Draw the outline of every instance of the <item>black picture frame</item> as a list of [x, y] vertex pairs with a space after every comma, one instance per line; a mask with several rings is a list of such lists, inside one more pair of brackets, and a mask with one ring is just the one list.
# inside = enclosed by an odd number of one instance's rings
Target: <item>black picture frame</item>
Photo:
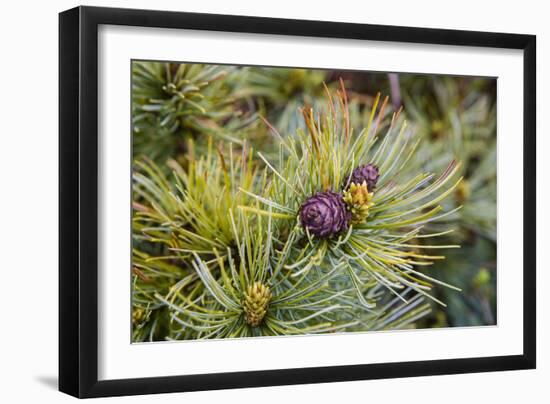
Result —
[[[59, 14], [59, 276], [59, 390], [77, 397], [96, 397], [313, 383], [494, 371], [536, 368], [536, 161], [536, 36], [527, 35], [312, 21], [144, 10], [78, 7]], [[210, 374], [98, 381], [98, 194], [98, 28], [101, 24], [202, 30], [380, 41], [518, 49], [523, 51], [524, 68], [523, 113], [524, 170], [523, 207], [524, 226], [523, 243], [523, 351], [521, 355], [390, 363]]]

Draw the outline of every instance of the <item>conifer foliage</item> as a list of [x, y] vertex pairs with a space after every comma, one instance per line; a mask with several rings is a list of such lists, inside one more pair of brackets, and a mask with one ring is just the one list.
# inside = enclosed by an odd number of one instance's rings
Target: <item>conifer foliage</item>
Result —
[[[133, 282], [133, 342], [213, 338], [225, 338], [384, 330], [416, 327], [432, 312], [445, 311], [446, 303], [439, 292], [444, 288], [460, 297], [460, 289], [427, 270], [435, 263], [444, 261], [447, 254], [460, 248], [461, 237], [454, 237], [456, 231], [478, 222], [480, 236], [492, 229], [460, 212], [469, 196], [463, 177], [470, 174], [462, 161], [450, 155], [444, 164], [427, 164], [423, 157], [434, 140], [415, 129], [420, 124], [407, 122], [402, 110], [393, 110], [387, 98], [376, 95], [369, 104], [351, 99], [343, 80], [324, 82], [335, 74], [302, 70], [293, 75], [287, 70], [134, 61], [133, 70]], [[495, 203], [489, 193], [486, 204]], [[482, 188], [486, 180], [474, 184]]]

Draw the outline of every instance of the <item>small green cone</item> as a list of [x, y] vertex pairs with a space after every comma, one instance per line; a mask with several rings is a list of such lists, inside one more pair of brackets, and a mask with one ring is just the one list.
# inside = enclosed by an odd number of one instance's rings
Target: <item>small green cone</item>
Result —
[[351, 183], [348, 190], [344, 191], [343, 196], [344, 201], [347, 205], [347, 209], [351, 212], [351, 224], [357, 224], [364, 223], [369, 215], [369, 210], [373, 203], [372, 201], [373, 193], [369, 191], [366, 181], [361, 184]]
[[246, 323], [253, 327], [259, 326], [266, 314], [269, 303], [272, 297], [269, 287], [260, 282], [256, 282], [252, 285], [248, 286], [243, 301], [243, 305]]

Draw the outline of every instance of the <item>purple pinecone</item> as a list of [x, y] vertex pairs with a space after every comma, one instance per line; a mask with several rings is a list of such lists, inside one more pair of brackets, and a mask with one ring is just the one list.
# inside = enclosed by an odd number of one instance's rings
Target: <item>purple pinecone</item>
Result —
[[341, 194], [328, 191], [326, 192], [319, 192], [307, 199], [302, 205], [299, 213], [301, 225], [314, 235], [322, 238], [329, 237], [347, 229], [351, 218], [350, 212], [346, 209], [346, 205]]
[[379, 172], [378, 167], [372, 164], [368, 164], [357, 167], [352, 173], [346, 186], [349, 187], [349, 184], [354, 183], [360, 185], [364, 182], [366, 182], [369, 192], [373, 192], [376, 186], [379, 176]]

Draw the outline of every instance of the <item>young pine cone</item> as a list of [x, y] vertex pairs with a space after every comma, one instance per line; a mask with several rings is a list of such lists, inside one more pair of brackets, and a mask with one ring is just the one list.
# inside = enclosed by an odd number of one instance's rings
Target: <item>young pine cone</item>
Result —
[[369, 191], [366, 181], [361, 184], [352, 183], [347, 191], [344, 191], [344, 200], [347, 205], [348, 209], [351, 213], [351, 223], [356, 224], [365, 222], [369, 214], [369, 209], [373, 204], [372, 200], [373, 196], [373, 193]]
[[254, 284], [248, 286], [243, 300], [243, 305], [246, 323], [253, 327], [258, 326], [262, 321], [266, 315], [268, 306], [272, 296], [271, 292], [268, 286], [265, 285], [260, 282], [254, 282]]
[[328, 191], [326, 192], [319, 192], [307, 199], [302, 205], [299, 213], [301, 225], [308, 230], [310, 234], [322, 238], [330, 237], [344, 230], [348, 230], [351, 213], [346, 209], [346, 205], [341, 194]]
[[347, 183], [349, 188], [349, 184], [354, 183], [359, 185], [366, 181], [369, 192], [374, 192], [377, 183], [379, 178], [379, 171], [378, 167], [372, 164], [368, 164], [357, 167], [352, 173], [349, 178]]

